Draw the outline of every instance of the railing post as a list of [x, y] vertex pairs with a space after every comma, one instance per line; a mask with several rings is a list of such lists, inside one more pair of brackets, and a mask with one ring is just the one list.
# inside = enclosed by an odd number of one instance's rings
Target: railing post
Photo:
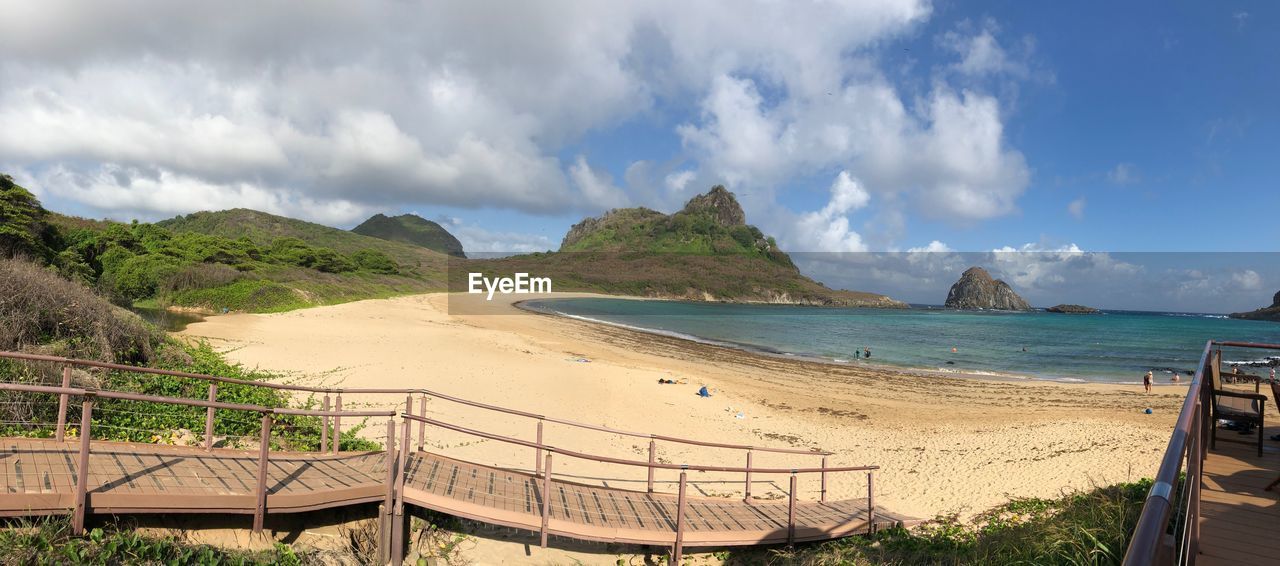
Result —
[[386, 468], [386, 488], [384, 500], [379, 510], [379, 539], [378, 562], [384, 564], [390, 559], [391, 551], [391, 521], [393, 516], [392, 512], [394, 503], [394, 482], [395, 464], [397, 456], [396, 441], [396, 431], [394, 419], [389, 419], [387, 423], [386, 450], [385, 464]]
[[[68, 408], [69, 395], [65, 393], [59, 395], [59, 405], [57, 422], [56, 427], [56, 440], [61, 443], [65, 438], [65, 430], [66, 416]], [[65, 389], [70, 387], [71, 375], [71, 366], [63, 366], [61, 387]]]
[[394, 511], [391, 518], [391, 564], [399, 565], [404, 562], [404, 552], [408, 525], [405, 518], [404, 505], [404, 487], [408, 466], [410, 423], [406, 419], [401, 426], [404, 440], [401, 444], [400, 455], [395, 468], [394, 491]]
[[826, 470], [828, 463], [828, 458], [825, 454], [822, 458], [821, 463], [820, 482], [821, 480], [820, 489], [820, 503], [826, 503], [827, 499], [827, 474]]
[[[207, 407], [204, 437], [204, 447], [206, 451], [211, 451], [213, 444], [214, 423], [215, 415], [215, 407]], [[216, 402], [217, 398], [217, 382], [210, 382], [208, 397], [210, 403]]]
[[651, 494], [654, 490], [654, 469], [653, 464], [655, 463], [656, 453], [656, 445], [655, 441], [651, 439], [648, 450], [648, 461], [649, 465], [647, 468], [647, 492]]
[[[333, 418], [334, 427], [332, 441], [332, 452], [334, 455], [338, 455], [340, 450], [340, 440], [341, 436], [340, 429], [340, 415], [335, 415]], [[341, 392], [338, 392], [336, 396], [335, 405], [335, 412], [340, 413], [342, 409], [342, 397]]]
[[796, 500], [797, 476], [794, 470], [790, 476], [788, 511], [788, 535], [787, 544], [790, 545], [794, 543], [795, 535], [795, 514]]
[[259, 463], [255, 508], [252, 531], [256, 534], [260, 534], [263, 530], [266, 509], [269, 449], [270, 435], [272, 424], [272, 413], [264, 413], [262, 417], [260, 438]]
[[538, 446], [535, 450], [535, 477], [542, 475], [542, 450], [544, 423], [543, 419], [538, 419], [536, 433], [536, 443]]
[[548, 452], [545, 458], [545, 465], [543, 479], [542, 507], [541, 540], [541, 547], [546, 548], [548, 540], [548, 528], [551, 511], [550, 505], [551, 501], [552, 453]]
[[867, 482], [868, 504], [868, 533], [873, 535], [874, 531], [875, 510], [874, 491], [874, 470], [868, 470]]
[[[420, 420], [419, 425], [419, 435], [417, 447], [418, 451], [420, 452], [424, 451], [426, 431], [426, 422]], [[427, 399], [425, 393], [420, 400], [419, 416], [425, 419], [427, 412]]]
[[[413, 415], [413, 403], [412, 394], [406, 396], [406, 403], [404, 413], [409, 415]], [[411, 441], [411, 431], [406, 428], [403, 432], [402, 437], [402, 441], [407, 447]]]
[[72, 522], [72, 534], [78, 536], [84, 533], [85, 521], [87, 510], [87, 480], [89, 465], [91, 434], [90, 428], [93, 402], [92, 397], [86, 396], [82, 405], [82, 415], [80, 427], [80, 448], [78, 462], [76, 494]]
[[752, 450], [748, 449], [747, 452], [746, 466], [747, 470], [745, 474], [744, 495], [744, 501], [749, 503], [751, 498], [752, 476], [752, 470], [751, 472], [753, 455]]
[[[328, 451], [328, 442], [330, 418], [327, 414], [322, 416], [319, 452], [324, 453]], [[326, 414], [330, 408], [330, 396], [326, 393], [322, 403], [322, 409]]]
[[682, 561], [683, 547], [683, 537], [686, 497], [687, 472], [682, 469], [679, 480], [678, 501], [677, 508], [675, 544], [673, 550], [671, 564], [677, 565]]

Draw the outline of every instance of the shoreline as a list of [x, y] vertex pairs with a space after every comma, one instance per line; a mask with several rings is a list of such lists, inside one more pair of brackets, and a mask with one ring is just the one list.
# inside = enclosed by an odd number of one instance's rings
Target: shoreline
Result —
[[[857, 367], [878, 371], [896, 372], [924, 377], [951, 377], [955, 378], [1018, 383], [1025, 382], [1039, 382], [1065, 384], [1092, 384], [1126, 386], [1142, 385], [1142, 381], [1109, 381], [1070, 377], [1047, 377], [994, 370], [954, 370], [863, 361], [854, 362], [807, 353], [792, 353], [760, 346], [708, 338], [672, 331], [665, 331], [551, 310], [539, 309], [526, 304], [539, 299], [523, 299], [510, 303], [515, 308], [528, 313], [571, 320], [589, 324], [606, 326], [654, 336], [661, 336], [703, 345], [728, 348], [751, 354], [786, 360], [792, 360], [840, 366]], [[582, 294], [592, 297], [628, 300], [671, 300], [629, 296]], [[1186, 387], [1191, 378], [1190, 372], [1185, 382], [1156, 381], [1153, 387]], [[864, 307], [874, 309], [879, 307]]]
[[[178, 335], [208, 340], [231, 360], [248, 366], [335, 381], [348, 386], [423, 387], [477, 401], [622, 429], [756, 446], [820, 447], [834, 452], [833, 465], [881, 465], [877, 498], [897, 512], [924, 518], [947, 513], [974, 514], [1015, 497], [1044, 497], [1153, 475], [1184, 394], [1168, 387], [1146, 395], [1140, 386], [1104, 383], [1064, 383], [1031, 379], [1003, 380], [909, 372], [893, 367], [824, 363], [787, 356], [771, 356], [529, 311], [504, 300], [470, 309], [468, 314], [448, 314], [449, 295], [439, 293], [364, 301], [267, 315], [236, 314], [215, 316], [191, 325]], [[440, 444], [460, 458], [525, 466], [527, 456], [497, 445], [438, 434]], [[588, 432], [554, 429], [548, 436], [556, 444], [622, 458], [636, 456], [638, 448]], [[722, 454], [664, 446], [659, 456], [673, 462], [721, 463]], [[866, 488], [852, 478], [832, 478], [832, 497], [851, 496]], [[523, 438], [532, 433], [522, 424], [498, 418], [476, 421]], [[736, 488], [727, 480], [699, 486], [707, 493], [731, 496]], [[572, 464], [564, 472], [604, 478], [613, 471]], [[441, 416], [460, 419], [476, 418], [460, 408], [431, 405]], [[706, 400], [694, 394], [705, 383], [715, 396]], [[674, 378], [684, 384], [658, 385], [658, 380]], [[775, 464], [791, 466], [803, 463], [784, 459]], [[594, 295], [556, 293], [555, 297]]]

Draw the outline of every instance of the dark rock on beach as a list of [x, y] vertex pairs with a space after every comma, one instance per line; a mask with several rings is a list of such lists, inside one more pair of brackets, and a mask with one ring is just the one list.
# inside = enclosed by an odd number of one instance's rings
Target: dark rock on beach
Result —
[[1233, 313], [1229, 315], [1230, 318], [1251, 320], [1258, 320], [1280, 322], [1280, 292], [1277, 292], [1273, 298], [1273, 302], [1271, 306], [1258, 309], [1253, 311], [1238, 313]]
[[1028, 311], [1032, 308], [1025, 300], [1015, 293], [1009, 285], [1001, 280], [993, 279], [986, 270], [975, 266], [965, 271], [957, 282], [951, 287], [945, 302], [946, 307], [955, 309]]
[[1072, 314], [1095, 314], [1100, 312], [1098, 309], [1086, 306], [1071, 304], [1060, 304], [1055, 306], [1047, 308], [1045, 312]]

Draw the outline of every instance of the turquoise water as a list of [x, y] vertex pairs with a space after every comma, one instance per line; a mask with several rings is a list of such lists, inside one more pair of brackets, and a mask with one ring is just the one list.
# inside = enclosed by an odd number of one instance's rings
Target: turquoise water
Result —
[[[742, 305], [590, 298], [586, 299], [547, 299], [526, 302], [528, 308], [778, 354], [821, 358], [842, 363], [854, 363], [854, 351], [870, 347], [874, 363], [969, 374], [993, 374], [1070, 381], [1139, 382], [1148, 369], [1157, 370], [1157, 382], [1167, 382], [1174, 370], [1190, 376], [1207, 339], [1280, 343], [1280, 323], [1234, 320], [1219, 315], [1109, 311], [1096, 315], [1070, 315], [1039, 312], [963, 312], [936, 308], [892, 309], [846, 309], [764, 305]], [[1227, 349], [1223, 356], [1226, 361], [1260, 361], [1277, 351]], [[1266, 368], [1244, 368], [1245, 373], [1266, 373]]]

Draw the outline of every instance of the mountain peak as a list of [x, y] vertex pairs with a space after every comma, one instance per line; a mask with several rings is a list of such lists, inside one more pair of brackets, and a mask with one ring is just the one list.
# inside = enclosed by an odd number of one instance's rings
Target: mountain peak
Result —
[[462, 244], [440, 224], [423, 218], [414, 214], [403, 214], [391, 217], [378, 213], [351, 230], [353, 232], [368, 236], [420, 246], [453, 256], [461, 258], [465, 257]]
[[745, 214], [735, 196], [722, 185], [717, 185], [705, 194], [695, 196], [687, 202], [681, 212], [688, 214], [695, 214], [704, 213], [709, 214], [722, 225], [727, 227], [745, 225]]

